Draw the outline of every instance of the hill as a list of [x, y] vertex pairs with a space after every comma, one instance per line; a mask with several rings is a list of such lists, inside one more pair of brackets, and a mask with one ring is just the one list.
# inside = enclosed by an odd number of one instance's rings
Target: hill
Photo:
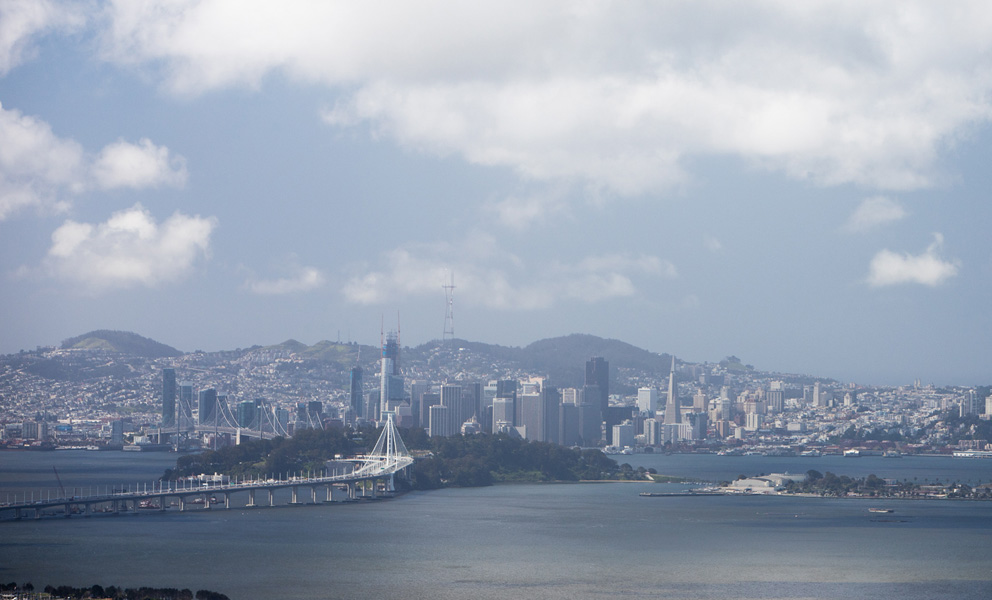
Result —
[[96, 330], [82, 335], [64, 340], [61, 345], [61, 349], [80, 349], [103, 350], [147, 358], [157, 358], [181, 356], [182, 352], [172, 347], [131, 332], [104, 330]]
[[[456, 348], [463, 353], [471, 353], [476, 361], [484, 365], [503, 364], [529, 372], [546, 374], [557, 387], [581, 387], [584, 383], [585, 375], [584, 370], [586, 361], [593, 357], [601, 356], [611, 363], [611, 373], [616, 377], [617, 369], [621, 367], [644, 373], [662, 376], [666, 375], [670, 367], [671, 356], [667, 354], [657, 354], [615, 339], [606, 339], [586, 334], [572, 334], [567, 336], [539, 340], [523, 348], [502, 346], [458, 339], [448, 342], [447, 346], [436, 340], [412, 349], [409, 355], [410, 360], [428, 360], [428, 356], [441, 356], [442, 360], [451, 363], [454, 359], [444, 349]], [[633, 390], [611, 389], [613, 393], [629, 393]], [[466, 361], [464, 354], [459, 360]]]

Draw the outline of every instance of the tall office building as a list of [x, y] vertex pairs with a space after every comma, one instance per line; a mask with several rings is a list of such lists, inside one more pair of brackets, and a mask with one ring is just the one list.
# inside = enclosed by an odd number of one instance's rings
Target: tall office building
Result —
[[434, 405], [429, 408], [429, 435], [432, 437], [445, 437], [453, 435], [455, 431], [450, 428], [451, 418], [448, 414], [449, 410], [448, 407], [441, 405]]
[[666, 404], [664, 424], [668, 425], [677, 424], [681, 422], [680, 406], [678, 398], [678, 388], [675, 369], [675, 358], [673, 355], [668, 385], [668, 396]]
[[594, 357], [586, 362], [585, 381], [585, 386], [598, 386], [600, 397], [600, 404], [603, 413], [606, 414], [609, 403], [609, 362], [601, 357]]
[[652, 416], [656, 413], [658, 402], [658, 394], [655, 388], [642, 387], [638, 389], [637, 403], [638, 409], [641, 413], [647, 413]]
[[176, 394], [177, 390], [175, 369], [171, 368], [163, 368], [163, 375], [162, 410], [162, 427], [174, 427], [176, 423]]
[[[390, 410], [389, 405], [390, 400], [396, 398], [396, 389], [390, 389], [396, 386], [396, 378], [400, 376], [400, 355], [399, 336], [398, 332], [389, 332], [383, 337], [380, 370], [380, 418], [384, 418], [385, 414]], [[402, 384], [400, 384], [399, 397], [402, 397]]]
[[366, 418], [365, 411], [363, 391], [363, 369], [356, 365], [350, 369], [350, 406], [353, 411], [356, 418]]
[[197, 422], [201, 425], [213, 425], [219, 416], [217, 413], [217, 394], [216, 390], [212, 388], [199, 391], [198, 398], [198, 409]]
[[179, 401], [177, 407], [177, 420], [180, 428], [191, 428], [194, 422], [192, 417], [193, 405], [193, 400], [194, 396], [192, 383], [188, 382], [182, 382], [179, 386]]

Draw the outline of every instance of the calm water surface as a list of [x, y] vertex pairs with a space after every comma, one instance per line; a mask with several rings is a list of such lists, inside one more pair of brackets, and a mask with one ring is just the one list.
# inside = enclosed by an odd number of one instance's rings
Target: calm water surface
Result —
[[[392, 501], [364, 504], [94, 517], [0, 522], [0, 580], [49, 584], [183, 587], [221, 591], [236, 599], [343, 599], [382, 594], [397, 598], [611, 598], [615, 596], [654, 598], [806, 598], [867, 599], [992, 598], [992, 502], [889, 501], [896, 512], [883, 516], [866, 512], [877, 501], [750, 497], [642, 498], [638, 492], [682, 489], [646, 483], [499, 486], [408, 494]], [[861, 476], [864, 468], [884, 477], [989, 481], [989, 463], [941, 458], [882, 459], [790, 458], [638, 455], [621, 459], [667, 473], [716, 480], [763, 472], [816, 470]], [[173, 463], [175, 456], [77, 452], [15, 453], [0, 453], [0, 498], [29, 486], [54, 487], [53, 462], [67, 487], [149, 480]]]

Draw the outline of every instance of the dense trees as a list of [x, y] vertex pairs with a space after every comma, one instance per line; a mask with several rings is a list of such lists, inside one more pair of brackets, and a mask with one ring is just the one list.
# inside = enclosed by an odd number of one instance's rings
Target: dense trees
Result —
[[[484, 486], [499, 482], [528, 481], [572, 481], [595, 479], [625, 478], [642, 474], [621, 472], [616, 463], [598, 450], [582, 450], [549, 443], [531, 442], [503, 434], [429, 438], [420, 428], [400, 432], [408, 448], [421, 454], [410, 470], [408, 483], [414, 489], [435, 489], [446, 486], [469, 487]], [[233, 476], [264, 476], [324, 469], [324, 461], [339, 455], [349, 456], [369, 450], [381, 432], [373, 429], [355, 431], [340, 429], [316, 430], [300, 430], [293, 438], [267, 440], [252, 440], [237, 446], [179, 457], [176, 468], [166, 471], [164, 478], [168, 479], [205, 473], [221, 473]]]

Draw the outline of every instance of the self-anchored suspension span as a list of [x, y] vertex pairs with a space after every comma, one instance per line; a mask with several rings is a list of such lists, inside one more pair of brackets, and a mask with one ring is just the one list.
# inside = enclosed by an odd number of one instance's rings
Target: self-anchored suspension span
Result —
[[394, 491], [394, 475], [413, 463], [389, 413], [384, 429], [371, 453], [351, 459], [358, 467], [346, 473], [300, 474], [275, 478], [239, 480], [203, 485], [192, 481], [156, 482], [150, 485], [136, 485], [134, 491], [122, 487], [103, 493], [67, 496], [65, 492], [44, 498], [42, 494], [28, 493], [0, 504], [0, 517], [20, 519], [26, 516], [39, 518], [48, 511], [62, 512], [67, 517], [77, 514], [87, 516], [94, 512], [138, 512], [139, 508], [156, 508], [161, 511], [166, 510], [170, 500], [183, 512], [191, 505], [200, 505], [209, 509], [212, 502], [222, 503], [226, 509], [231, 507], [230, 498], [233, 493], [246, 492], [249, 498], [244, 507], [258, 506], [255, 502], [256, 491], [261, 490], [268, 494], [266, 505], [273, 506], [273, 493], [280, 489], [292, 489], [292, 504], [303, 504], [299, 500], [299, 488], [309, 488], [311, 501], [316, 504], [318, 488], [325, 488], [327, 501], [331, 501], [331, 487], [337, 485], [346, 486], [349, 499], [355, 499], [360, 488], [363, 494], [370, 489], [374, 497], [380, 482], [385, 491]]

